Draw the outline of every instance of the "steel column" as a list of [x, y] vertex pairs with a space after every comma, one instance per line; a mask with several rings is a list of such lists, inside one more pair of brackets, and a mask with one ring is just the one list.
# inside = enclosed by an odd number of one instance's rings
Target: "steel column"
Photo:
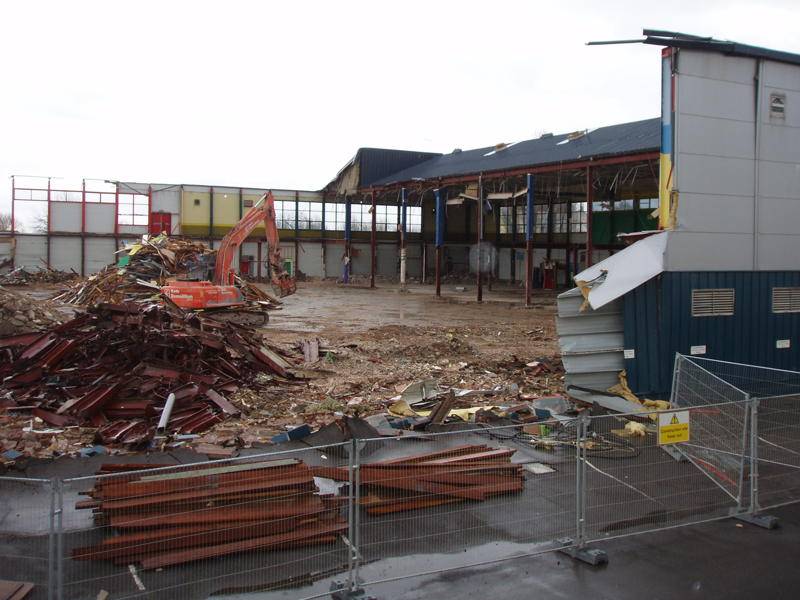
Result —
[[15, 232], [15, 196], [16, 192], [15, 181], [15, 176], [12, 175], [11, 178], [12, 187], [11, 204], [11, 234], [13, 235]]
[[[244, 201], [243, 196], [243, 192], [242, 188], [239, 188], [239, 195], [238, 193], [239, 201], [239, 220], [241, 221], [244, 215], [244, 207], [243, 203]], [[243, 249], [244, 243], [239, 245], [238, 252], [238, 270], [240, 275], [242, 275], [242, 263]]]
[[80, 272], [82, 277], [85, 276], [85, 256], [86, 252], [85, 247], [86, 217], [86, 188], [85, 179], [82, 179], [81, 200], [81, 259]]
[[407, 219], [407, 202], [406, 189], [404, 186], [401, 190], [400, 231], [400, 280], [401, 286], [405, 286], [406, 282], [406, 264], [407, 258], [406, 241]]
[[[296, 276], [299, 265], [299, 241], [298, 237], [299, 233], [299, 192], [295, 190], [295, 220], [294, 243], [294, 258], [293, 275]], [[309, 226], [310, 224], [310, 208], [309, 210]]]
[[343, 258], [344, 262], [343, 269], [343, 283], [347, 284], [349, 281], [351, 269], [351, 240], [352, 236], [351, 219], [351, 200], [345, 195], [345, 254]]
[[375, 288], [375, 279], [377, 263], [376, 248], [377, 241], [376, 226], [376, 196], [374, 190], [371, 193], [371, 232], [370, 243], [371, 257], [370, 280], [370, 288]]
[[526, 237], [526, 270], [525, 293], [525, 304], [527, 308], [531, 306], [533, 267], [533, 234], [535, 221], [534, 202], [534, 178], [532, 174], [527, 174], [526, 213], [525, 233]]
[[586, 252], [586, 268], [592, 266], [593, 262], [593, 255], [592, 223], [593, 209], [594, 191], [592, 181], [592, 166], [586, 166], [586, 195], [587, 211]]
[[445, 231], [444, 198], [442, 198], [441, 189], [434, 189], [435, 199], [435, 214], [436, 218], [435, 241], [435, 293], [437, 297], [441, 297], [441, 259], [442, 247], [444, 243]]
[[49, 269], [51, 265], [51, 241], [50, 237], [51, 227], [51, 178], [48, 176], [47, 193], [47, 216], [46, 239], [46, 265]]
[[476, 221], [477, 237], [476, 267], [477, 275], [477, 302], [482, 302], [483, 294], [482, 254], [483, 224], [483, 196], [482, 175], [480, 175], [478, 181], [478, 196]]

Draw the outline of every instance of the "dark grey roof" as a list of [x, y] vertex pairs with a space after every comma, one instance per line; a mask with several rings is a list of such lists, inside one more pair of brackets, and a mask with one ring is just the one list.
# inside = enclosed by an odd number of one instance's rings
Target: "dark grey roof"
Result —
[[375, 148], [360, 148], [357, 153], [354, 162], [360, 164], [359, 175], [359, 187], [364, 188], [385, 177], [441, 155], [437, 153]]
[[441, 155], [374, 181], [371, 185], [386, 185], [414, 180], [422, 180], [544, 165], [585, 159], [652, 151], [660, 149], [661, 128], [660, 117], [596, 129], [574, 139], [574, 134], [561, 134], [510, 144], [503, 150], [496, 151], [493, 146]]

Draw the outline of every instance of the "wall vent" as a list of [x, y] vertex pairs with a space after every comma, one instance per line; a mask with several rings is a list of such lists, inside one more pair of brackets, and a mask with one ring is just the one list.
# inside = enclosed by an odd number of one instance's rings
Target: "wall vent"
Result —
[[785, 110], [786, 98], [785, 94], [777, 93], [772, 93], [770, 96], [770, 118], [778, 118], [782, 119], [785, 118]]
[[775, 287], [772, 291], [772, 313], [800, 313], [800, 287]]
[[734, 314], [735, 296], [735, 291], [731, 288], [718, 288], [714, 289], [698, 289], [692, 290], [692, 298], [691, 313], [693, 317], [720, 316], [731, 316]]

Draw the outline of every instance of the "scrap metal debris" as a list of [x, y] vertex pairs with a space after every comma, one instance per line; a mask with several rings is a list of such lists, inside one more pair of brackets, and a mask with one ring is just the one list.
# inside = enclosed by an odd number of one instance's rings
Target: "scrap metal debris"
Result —
[[[161, 288], [169, 279], [178, 277], [193, 280], [205, 280], [214, 267], [216, 251], [207, 247], [203, 243], [180, 237], [170, 237], [163, 234], [155, 237], [144, 236], [140, 242], [128, 246], [118, 252], [119, 260], [86, 279], [76, 282], [70, 289], [52, 299], [74, 305], [89, 306], [101, 303], [116, 303], [142, 301], [148, 302], [158, 298]], [[282, 303], [273, 296], [237, 277], [235, 283], [242, 291], [245, 299], [264, 308], [277, 308]]]
[[[482, 445], [465, 445], [435, 452], [380, 462], [360, 465], [360, 478], [363, 490], [360, 502], [366, 509], [368, 514], [379, 515], [418, 509], [469, 500], [482, 501], [490, 497], [522, 491], [524, 486], [523, 466], [510, 462], [515, 450], [504, 448], [497, 449]], [[326, 467], [312, 467], [315, 476], [341, 481], [348, 481], [348, 468]]]
[[202, 432], [240, 411], [227, 399], [244, 384], [255, 386], [256, 375], [263, 373], [271, 375], [271, 381], [292, 379], [291, 364], [259, 334], [251, 329], [217, 321], [159, 304], [113, 304], [101, 303], [84, 314], [46, 331], [0, 338], [0, 404], [6, 412], [30, 413], [52, 427], [83, 425], [98, 427], [97, 438], [104, 444], [136, 445], [151, 441], [168, 395], [175, 394], [175, 404], [165, 428], [168, 434], [194, 434]]
[[312, 470], [300, 460], [286, 459], [225, 465], [199, 464], [155, 474], [138, 472], [149, 465], [104, 465], [100, 474], [117, 473], [114, 477], [97, 479], [94, 488], [87, 492], [89, 499], [77, 502], [76, 509], [92, 509], [95, 523], [103, 530], [114, 529], [119, 533], [91, 546], [74, 548], [72, 558], [78, 560], [109, 560], [118, 565], [138, 564], [144, 570], [156, 569], [253, 550], [276, 549], [334, 543], [349, 527], [340, 514], [341, 497], [320, 494], [314, 482]]

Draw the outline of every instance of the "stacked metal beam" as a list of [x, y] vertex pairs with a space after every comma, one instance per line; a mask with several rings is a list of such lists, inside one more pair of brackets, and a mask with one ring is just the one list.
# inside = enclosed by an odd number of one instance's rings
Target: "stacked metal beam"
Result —
[[265, 372], [280, 378], [291, 378], [289, 363], [266, 343], [262, 335], [250, 329], [210, 319], [157, 304], [128, 303], [120, 305], [102, 304], [73, 320], [43, 332], [0, 339], [0, 405], [12, 411], [30, 411], [48, 424], [59, 427], [77, 424], [98, 426], [98, 436], [104, 444], [137, 444], [151, 439], [169, 395], [175, 394], [175, 402], [166, 427], [168, 433], [197, 434], [239, 411], [224, 396], [236, 392], [242, 384], [252, 385], [258, 372]]
[[[464, 501], [482, 501], [493, 496], [523, 491], [524, 478], [521, 466], [511, 463], [514, 449], [494, 449], [484, 445], [465, 445], [436, 452], [380, 462], [360, 465], [360, 482], [363, 489], [360, 504], [365, 507], [368, 514], [378, 515], [418, 509]], [[313, 471], [316, 476], [342, 481], [348, 481], [347, 468], [323, 467], [314, 467]]]
[[[347, 522], [340, 515], [340, 499], [318, 494], [310, 468], [300, 461], [289, 459], [273, 461], [231, 464], [227, 466], [199, 465], [157, 473], [139, 471], [98, 479], [87, 500], [79, 502], [75, 508], [93, 510], [95, 524], [119, 532], [92, 546], [75, 548], [71, 558], [78, 560], [109, 560], [122, 565], [138, 563], [145, 569], [154, 569], [242, 552], [334, 543], [339, 535], [347, 530]], [[144, 465], [129, 465], [135, 470]]]

